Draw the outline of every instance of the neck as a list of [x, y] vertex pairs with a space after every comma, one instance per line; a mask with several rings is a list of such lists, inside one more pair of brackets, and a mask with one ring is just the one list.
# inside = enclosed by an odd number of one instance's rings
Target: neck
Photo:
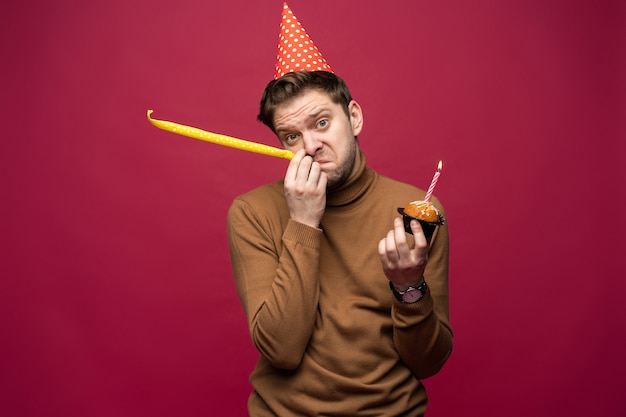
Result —
[[374, 180], [375, 175], [374, 171], [367, 169], [365, 155], [359, 150], [352, 173], [349, 179], [343, 184], [335, 189], [327, 191], [327, 206], [341, 206], [349, 204], [356, 200], [364, 193]]

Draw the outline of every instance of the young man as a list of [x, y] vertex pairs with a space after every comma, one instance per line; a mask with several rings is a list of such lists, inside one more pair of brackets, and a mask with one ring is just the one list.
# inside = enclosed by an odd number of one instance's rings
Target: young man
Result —
[[[262, 98], [259, 119], [273, 130], [284, 147], [295, 152], [282, 181], [262, 186], [235, 199], [229, 211], [228, 221], [230, 250], [237, 290], [247, 315], [252, 339], [261, 356], [250, 378], [254, 389], [249, 401], [250, 416], [422, 416], [428, 400], [421, 380], [438, 372], [452, 351], [452, 334], [448, 314], [448, 234], [446, 225], [437, 227], [429, 245], [418, 222], [412, 221], [413, 236], [407, 235], [396, 209], [425, 196], [424, 191], [379, 175], [368, 166], [356, 139], [363, 127], [363, 112], [343, 81], [330, 71], [296, 71], [281, 76], [268, 84]], [[405, 300], [398, 294], [410, 287], [421, 289], [411, 300]], [[436, 198], [433, 203], [443, 210]]]

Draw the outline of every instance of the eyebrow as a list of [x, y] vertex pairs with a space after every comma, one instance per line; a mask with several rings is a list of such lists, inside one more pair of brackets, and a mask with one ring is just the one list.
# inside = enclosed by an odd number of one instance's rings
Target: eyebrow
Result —
[[[317, 109], [312, 113], [306, 117], [305, 122], [306, 123], [310, 122], [312, 120], [318, 119], [322, 114], [328, 111], [327, 107], [322, 106], [318, 109]], [[287, 132], [293, 130], [289, 125], [279, 125], [274, 127], [277, 133]]]

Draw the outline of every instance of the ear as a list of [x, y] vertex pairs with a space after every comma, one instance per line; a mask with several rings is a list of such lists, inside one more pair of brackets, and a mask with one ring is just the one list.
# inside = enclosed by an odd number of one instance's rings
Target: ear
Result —
[[363, 115], [362, 110], [360, 106], [356, 101], [352, 100], [349, 104], [348, 107], [352, 129], [355, 137], [359, 135], [362, 129], [363, 125]]

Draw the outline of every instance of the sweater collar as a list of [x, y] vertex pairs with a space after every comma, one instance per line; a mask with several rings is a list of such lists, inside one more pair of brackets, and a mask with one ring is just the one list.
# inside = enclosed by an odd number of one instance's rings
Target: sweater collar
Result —
[[360, 165], [354, 176], [352, 177], [344, 184], [337, 189], [327, 194], [327, 206], [333, 206], [335, 207], [349, 204], [355, 201], [364, 194], [374, 181], [376, 176], [375, 172], [366, 166], [366, 158], [363, 152], [359, 150], [360, 154]]

